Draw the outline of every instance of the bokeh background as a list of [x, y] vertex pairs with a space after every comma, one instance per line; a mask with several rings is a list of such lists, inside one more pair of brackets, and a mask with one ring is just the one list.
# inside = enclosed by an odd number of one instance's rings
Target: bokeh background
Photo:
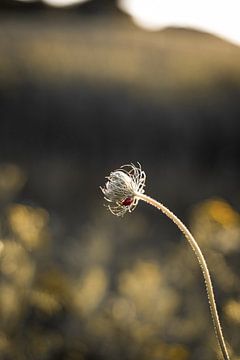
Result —
[[149, 32], [134, 25], [129, 17], [118, 8], [116, 2], [93, 0], [73, 7], [57, 9], [37, 1], [31, 3], [11, 0], [1, 0], [0, 7], [0, 314], [0, 359], [5, 360], [124, 360], [208, 360], [220, 357], [213, 331], [202, 277], [198, 264], [185, 240], [173, 224], [156, 210], [141, 203], [135, 211], [122, 219], [116, 218], [106, 211], [99, 187], [108, 173], [123, 164], [140, 161], [147, 174], [146, 192], [168, 206], [187, 224], [198, 241], [206, 257], [212, 275], [220, 317], [233, 359], [240, 359], [240, 292], [239, 288], [240, 232], [240, 48], [215, 36], [189, 29], [168, 28], [161, 31]]

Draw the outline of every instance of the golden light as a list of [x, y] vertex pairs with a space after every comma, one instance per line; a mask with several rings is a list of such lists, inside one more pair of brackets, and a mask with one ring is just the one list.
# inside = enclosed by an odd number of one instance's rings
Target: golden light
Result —
[[57, 298], [57, 297], [50, 293], [45, 291], [33, 290], [30, 294], [30, 301], [32, 305], [44, 312], [51, 315], [55, 313], [61, 309], [61, 305]]
[[230, 253], [239, 248], [240, 242], [240, 214], [233, 209], [225, 200], [218, 198], [220, 199], [209, 199], [201, 203], [197, 206], [195, 208], [192, 215], [192, 228], [193, 232], [199, 240], [200, 242], [204, 243], [208, 246], [215, 248], [215, 250], [225, 253]]
[[81, 315], [88, 315], [97, 308], [97, 307], [102, 300], [106, 292], [108, 284], [108, 281], [106, 273], [102, 267], [98, 266], [93, 266], [95, 267], [90, 268], [88, 272], [83, 276], [82, 281], [80, 281], [78, 286], [74, 295], [74, 301], [76, 306], [80, 311]]
[[[141, 318], [154, 323], [157, 318], [161, 318], [161, 322], [163, 323], [166, 317], [174, 312], [178, 305], [178, 298], [176, 292], [166, 284], [162, 271], [157, 263], [148, 261], [138, 261], [132, 270], [127, 270], [121, 273], [119, 279], [119, 291], [130, 303], [132, 307], [136, 308], [136, 313], [141, 314]], [[118, 312], [121, 307], [117, 307]]]
[[24, 287], [28, 286], [31, 282], [34, 274], [34, 265], [31, 259], [26, 251], [22, 245], [12, 240], [5, 240], [3, 249], [1, 255], [0, 261], [1, 259], [0, 267], [1, 275], [8, 279], [10, 282], [18, 286]]
[[240, 323], [240, 302], [238, 301], [233, 300], [229, 300], [225, 306], [225, 313], [229, 319], [235, 323]]
[[38, 208], [31, 208], [33, 207], [17, 204], [13, 205], [9, 208], [8, 215], [9, 222], [13, 231], [21, 240], [28, 248], [32, 249], [38, 247], [42, 241], [48, 239], [47, 223], [48, 225], [48, 213], [44, 209]]

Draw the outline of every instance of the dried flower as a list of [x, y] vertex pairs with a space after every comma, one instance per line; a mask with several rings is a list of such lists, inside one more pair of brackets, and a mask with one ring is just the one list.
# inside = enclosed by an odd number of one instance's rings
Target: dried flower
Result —
[[100, 187], [105, 196], [105, 199], [110, 203], [107, 207], [113, 214], [119, 216], [123, 216], [127, 212], [132, 212], [138, 204], [138, 199], [136, 196], [144, 193], [144, 188], [145, 184], [146, 176], [145, 172], [141, 170], [141, 166], [138, 162], [138, 168], [133, 164], [121, 166], [121, 168], [111, 172], [107, 178], [108, 180], [104, 188]]
[[192, 248], [200, 265], [205, 282], [208, 299], [213, 323], [217, 340], [218, 340], [222, 354], [224, 360], [230, 360], [228, 352], [223, 335], [217, 309], [213, 289], [212, 282], [206, 262], [201, 250], [198, 245], [198, 244], [188, 229], [177, 216], [161, 203], [145, 194], [144, 191], [146, 176], [139, 163], [137, 167], [133, 164], [123, 166], [119, 169], [112, 172], [110, 174], [107, 178], [108, 180], [104, 188], [100, 188], [105, 195], [105, 199], [111, 204], [107, 206], [113, 214], [119, 216], [123, 216], [127, 211], [132, 212], [135, 208], [139, 200], [141, 200], [155, 207], [172, 220], [182, 232]]

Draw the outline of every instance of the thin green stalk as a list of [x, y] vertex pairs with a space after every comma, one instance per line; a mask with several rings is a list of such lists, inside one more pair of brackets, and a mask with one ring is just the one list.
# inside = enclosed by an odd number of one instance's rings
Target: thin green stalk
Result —
[[213, 289], [212, 283], [208, 268], [204, 257], [201, 250], [198, 245], [196, 241], [190, 232], [177, 216], [172, 213], [169, 209], [162, 204], [148, 196], [142, 193], [138, 192], [135, 194], [136, 198], [137, 198], [155, 207], [163, 213], [173, 221], [181, 231], [185, 237], [188, 241], [196, 256], [200, 265], [203, 275], [206, 287], [207, 294], [210, 308], [211, 315], [216, 335], [224, 360], [230, 360], [230, 359], [225, 342], [222, 331], [217, 309]]

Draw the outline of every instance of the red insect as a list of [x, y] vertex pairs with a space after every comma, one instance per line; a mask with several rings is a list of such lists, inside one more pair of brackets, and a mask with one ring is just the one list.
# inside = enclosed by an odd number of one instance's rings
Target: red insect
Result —
[[133, 200], [133, 198], [129, 197], [127, 197], [127, 198], [123, 200], [121, 204], [124, 206], [128, 206], [132, 204]]

